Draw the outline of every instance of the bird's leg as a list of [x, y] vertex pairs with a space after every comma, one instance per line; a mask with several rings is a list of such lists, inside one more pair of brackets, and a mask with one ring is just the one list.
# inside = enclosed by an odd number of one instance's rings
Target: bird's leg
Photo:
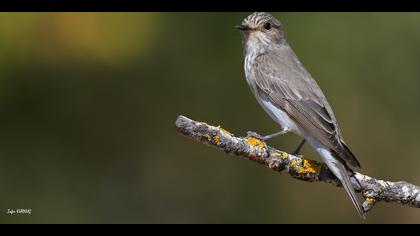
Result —
[[286, 127], [284, 128], [280, 131], [272, 134], [270, 135], [263, 136], [262, 139], [265, 141], [267, 141], [275, 137], [288, 133], [290, 130]]
[[296, 150], [292, 152], [292, 155], [296, 156], [300, 155], [300, 151], [304, 144], [305, 144], [306, 140], [304, 138], [299, 145], [296, 149]]
[[280, 131], [269, 135], [263, 136], [260, 135], [254, 132], [250, 131], [247, 132], [247, 137], [251, 137], [249, 136], [255, 137], [261, 140], [266, 141], [275, 137], [278, 136], [288, 133], [290, 130], [286, 127]]

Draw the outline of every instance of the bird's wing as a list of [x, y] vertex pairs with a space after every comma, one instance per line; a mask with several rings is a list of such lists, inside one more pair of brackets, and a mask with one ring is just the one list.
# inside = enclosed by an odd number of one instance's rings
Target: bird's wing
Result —
[[256, 88], [259, 93], [265, 93], [260, 97], [265, 97], [271, 103], [284, 111], [302, 128], [321, 143], [336, 153], [340, 158], [354, 166], [359, 167], [361, 166], [355, 157], [343, 142], [340, 131], [333, 113], [326, 99], [321, 90], [315, 81], [304, 68], [294, 54], [288, 55], [290, 60], [281, 60], [279, 56], [264, 54], [256, 58], [254, 66], [254, 70], [256, 78]]

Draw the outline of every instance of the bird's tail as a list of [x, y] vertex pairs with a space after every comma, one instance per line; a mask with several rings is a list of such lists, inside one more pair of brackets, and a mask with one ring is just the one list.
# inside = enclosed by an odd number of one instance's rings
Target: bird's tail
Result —
[[333, 173], [341, 182], [344, 188], [351, 199], [356, 209], [361, 217], [361, 218], [365, 219], [365, 212], [362, 206], [362, 202], [359, 199], [351, 183], [351, 181], [346, 168], [337, 158], [333, 156], [332, 152], [328, 152], [324, 151], [325, 152], [320, 153], [329, 168]]

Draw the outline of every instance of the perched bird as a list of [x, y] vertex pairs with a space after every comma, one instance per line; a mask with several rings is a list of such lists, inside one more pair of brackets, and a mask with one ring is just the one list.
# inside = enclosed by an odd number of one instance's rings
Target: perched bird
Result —
[[245, 18], [241, 25], [236, 26], [242, 33], [242, 40], [245, 58], [244, 67], [246, 80], [257, 100], [263, 108], [283, 129], [279, 132], [261, 138], [265, 140], [285, 133], [292, 132], [304, 138], [295, 152], [297, 154], [306, 140], [316, 151], [332, 172], [341, 182], [361, 217], [365, 214], [361, 203], [350, 181], [348, 164], [359, 169], [361, 165], [345, 143], [340, 129], [331, 107], [321, 89], [299, 60], [287, 41], [282, 23], [271, 15], [263, 12], [256, 12]]

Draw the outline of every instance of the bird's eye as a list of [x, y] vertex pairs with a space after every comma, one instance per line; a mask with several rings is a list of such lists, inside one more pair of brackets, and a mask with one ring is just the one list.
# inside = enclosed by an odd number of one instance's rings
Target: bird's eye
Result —
[[270, 30], [271, 28], [271, 24], [270, 23], [266, 23], [265, 22], [264, 27], [266, 30]]

